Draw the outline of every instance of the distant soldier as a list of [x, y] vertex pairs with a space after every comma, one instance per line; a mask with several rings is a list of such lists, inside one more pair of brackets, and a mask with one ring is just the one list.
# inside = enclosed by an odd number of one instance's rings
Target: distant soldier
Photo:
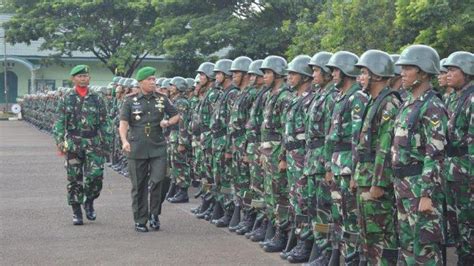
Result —
[[107, 113], [106, 104], [98, 94], [90, 90], [89, 85], [90, 78], [88, 65], [76, 65], [70, 73], [74, 88], [61, 99], [56, 112], [58, 117], [54, 127], [54, 136], [58, 149], [65, 154], [67, 176], [69, 183], [67, 187], [69, 205], [73, 208], [73, 225], [83, 225], [81, 206], [83, 202], [87, 219], [96, 220], [96, 213], [93, 206], [93, 201], [99, 197], [102, 187], [104, 164], [106, 156], [109, 151], [105, 149], [110, 146], [112, 134], [112, 125]]
[[437, 96], [430, 82], [433, 77], [439, 73], [439, 56], [433, 48], [423, 45], [413, 45], [404, 49], [396, 65], [402, 66], [402, 85], [408, 92], [408, 96], [396, 118], [394, 126], [394, 136], [391, 151], [392, 155], [393, 179], [398, 215], [399, 253], [398, 260], [400, 265], [440, 265], [442, 261], [441, 242], [442, 244], [441, 203], [437, 199], [438, 195], [442, 193], [440, 168], [443, 163], [445, 153], [447, 122], [446, 110], [443, 103]]
[[474, 265], [474, 84], [473, 80], [474, 74], [474, 54], [467, 52], [453, 52], [446, 60], [443, 65], [447, 70], [447, 85], [453, 88], [456, 93], [448, 110], [449, 115], [448, 130], [448, 135], [449, 143], [447, 147], [447, 157], [449, 163], [447, 183], [448, 183], [448, 191], [453, 194], [455, 208], [457, 215], [457, 223], [460, 238], [456, 241], [457, 243], [458, 265]]

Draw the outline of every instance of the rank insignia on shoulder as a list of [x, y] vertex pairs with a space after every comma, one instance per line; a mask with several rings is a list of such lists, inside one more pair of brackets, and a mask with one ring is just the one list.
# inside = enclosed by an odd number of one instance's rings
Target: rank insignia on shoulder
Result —
[[354, 110], [356, 113], [360, 112], [361, 109], [359, 105], [357, 103], [355, 107], [354, 106]]
[[382, 119], [385, 121], [389, 120], [390, 118], [390, 116], [388, 112], [386, 111], [384, 111], [382, 115]]
[[430, 121], [431, 122], [433, 126], [437, 126], [440, 122], [440, 120], [435, 119]]

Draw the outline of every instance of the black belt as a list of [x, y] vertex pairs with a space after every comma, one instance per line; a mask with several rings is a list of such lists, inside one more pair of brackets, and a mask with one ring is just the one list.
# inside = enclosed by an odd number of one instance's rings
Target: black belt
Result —
[[281, 135], [276, 133], [271, 133], [267, 134], [267, 135], [263, 141], [265, 142], [268, 141], [281, 141]]
[[313, 139], [309, 142], [307, 147], [309, 148], [307, 149], [315, 149], [320, 147], [324, 145], [325, 141], [325, 139], [323, 138], [319, 138], [317, 139]]
[[360, 154], [359, 157], [359, 162], [364, 163], [370, 162], [374, 162], [375, 160], [375, 152], [368, 154], [367, 153], [363, 154]]
[[345, 143], [339, 142], [341, 143], [336, 143], [334, 147], [334, 152], [348, 151], [352, 150], [352, 144], [350, 143]]
[[467, 146], [455, 147], [451, 146], [453, 145], [448, 144], [446, 148], [446, 153], [448, 157], [460, 157], [464, 155], [468, 154], [468, 148]]
[[288, 151], [290, 151], [301, 148], [304, 148], [306, 143], [305, 144], [305, 140], [297, 140], [299, 141], [294, 141], [286, 143], [285, 145], [285, 149]]
[[247, 140], [249, 144], [250, 143], [254, 143], [262, 141], [260, 140], [261, 138], [260, 134], [255, 135], [257, 136], [250, 135]]
[[402, 178], [410, 176], [420, 175], [422, 172], [423, 168], [423, 164], [419, 163], [417, 164], [402, 166], [394, 166], [393, 168], [394, 172], [394, 176], [398, 178]]
[[68, 133], [74, 136], [77, 136], [85, 138], [92, 138], [98, 135], [97, 130], [91, 131], [85, 131], [73, 130], [69, 130]]
[[210, 130], [210, 128], [208, 127], [202, 127], [200, 131], [202, 133], [209, 132]]

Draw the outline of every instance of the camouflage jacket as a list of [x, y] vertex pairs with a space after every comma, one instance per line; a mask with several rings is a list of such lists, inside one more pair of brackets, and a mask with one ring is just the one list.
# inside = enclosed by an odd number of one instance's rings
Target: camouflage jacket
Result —
[[247, 154], [254, 154], [255, 150], [255, 146], [258, 146], [261, 141], [261, 125], [263, 122], [263, 111], [269, 92], [271, 88], [267, 87], [261, 87], [258, 91], [250, 109], [249, 118], [245, 126], [246, 130], [246, 138], [248, 142], [247, 150]]
[[436, 96], [434, 90], [429, 89], [416, 99], [413, 96], [409, 91], [407, 100], [403, 105], [396, 118], [394, 126], [394, 137], [391, 149], [392, 157], [392, 164], [393, 168], [414, 165], [422, 165], [422, 171], [421, 175], [416, 175], [405, 178], [410, 181], [403, 190], [409, 194], [402, 194], [401, 197], [419, 197], [423, 196], [430, 197], [434, 189], [441, 184], [440, 173], [440, 167], [443, 163], [445, 153], [447, 120], [446, 110], [442, 101]]
[[339, 91], [333, 111], [332, 122], [329, 132], [326, 139], [328, 150], [332, 155], [331, 163], [326, 166], [326, 171], [334, 173], [336, 175], [349, 175], [353, 174], [354, 166], [353, 164], [354, 160], [353, 154], [354, 154], [355, 147], [359, 139], [359, 135], [362, 124], [362, 116], [365, 110], [368, 100], [368, 95], [360, 89], [360, 87], [356, 82], [344, 93]]
[[390, 158], [390, 150], [393, 137], [393, 129], [394, 121], [402, 101], [393, 94], [388, 94], [391, 90], [388, 86], [380, 92], [377, 98], [370, 99], [365, 112], [364, 119], [358, 143], [356, 147], [356, 152], [357, 164], [354, 178], [359, 186], [372, 186], [387, 187], [392, 183], [391, 178], [393, 174]]
[[[210, 126], [212, 134], [213, 142], [213, 150], [223, 151], [231, 154], [231, 138], [227, 132], [231, 114], [231, 109], [234, 103], [239, 92], [238, 88], [232, 84], [229, 87], [224, 89], [222, 93], [217, 100], [215, 109], [211, 117]], [[224, 141], [220, 141], [214, 142], [214, 139], [224, 139]]]
[[245, 126], [249, 118], [250, 114], [250, 109], [254, 101], [257, 94], [256, 88], [252, 87], [248, 87], [239, 92], [231, 110], [229, 124], [227, 132], [232, 138], [232, 150], [240, 149], [245, 151], [246, 147], [246, 130]]
[[[54, 126], [53, 133], [55, 140], [57, 144], [64, 143], [65, 139], [67, 142], [67, 150], [72, 151], [79, 149], [77, 148], [92, 147], [98, 149], [109, 147], [112, 141], [112, 126], [110, 118], [108, 117], [105, 103], [99, 95], [89, 89], [87, 94], [83, 98], [78, 95], [75, 90], [72, 90], [63, 97], [59, 102], [56, 112], [58, 116], [57, 120]], [[89, 135], [94, 137], [89, 138], [84, 138], [80, 136]]]
[[180, 116], [179, 124], [175, 126], [171, 126], [170, 139], [170, 143], [176, 143], [182, 145], [187, 146], [191, 145], [189, 136], [187, 133], [187, 127], [189, 123], [189, 100], [183, 95], [181, 94], [176, 96], [173, 100], [173, 104], [176, 108]]
[[[280, 142], [280, 145], [283, 145], [283, 136], [285, 128], [287, 107], [290, 102], [291, 98], [293, 94], [288, 87], [287, 84], [282, 84], [278, 90], [274, 91], [270, 90], [268, 96], [263, 112], [263, 121], [261, 125], [261, 132], [262, 142]], [[277, 155], [280, 160], [286, 160], [285, 155], [282, 148], [282, 153]]]
[[[448, 122], [448, 130], [449, 148], [447, 153], [449, 162], [448, 179], [450, 181], [457, 181], [474, 176], [474, 104], [474, 92], [473, 90], [474, 82], [472, 81], [467, 85], [458, 93], [455, 93], [451, 104], [448, 108], [449, 121]], [[461, 156], [452, 154], [451, 149], [462, 150], [465, 154]]]
[[216, 102], [222, 93], [217, 87], [210, 87], [206, 93], [199, 103], [197, 108], [198, 108], [197, 116], [198, 120], [196, 123], [196, 127], [199, 128], [201, 135], [201, 140], [204, 149], [210, 149], [212, 145], [212, 138], [210, 128], [211, 121], [211, 117], [213, 113], [216, 106]]
[[[332, 113], [338, 91], [333, 83], [329, 83], [323, 88], [319, 88], [315, 93], [306, 116], [306, 125], [305, 132], [307, 152], [305, 160], [305, 165], [304, 174], [307, 175], [321, 174], [325, 173], [325, 167], [326, 163], [330, 163], [332, 155], [328, 146], [329, 142], [324, 141], [327, 134], [328, 135], [332, 119]], [[317, 144], [318, 141], [323, 143], [321, 144]], [[317, 145], [313, 148], [311, 147]]]

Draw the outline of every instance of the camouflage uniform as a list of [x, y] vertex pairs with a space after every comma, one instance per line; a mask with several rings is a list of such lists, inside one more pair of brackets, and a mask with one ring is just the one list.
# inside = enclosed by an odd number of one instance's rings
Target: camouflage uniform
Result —
[[[359, 223], [361, 231], [362, 247], [364, 254], [370, 265], [395, 265], [396, 259], [390, 260], [387, 255], [383, 256], [383, 253], [391, 252], [392, 258], [397, 256], [397, 241], [395, 232], [394, 207], [394, 193], [391, 178], [393, 174], [390, 163], [390, 149], [392, 138], [393, 123], [401, 102], [394, 94], [389, 94], [391, 88], [385, 87], [375, 99], [371, 98], [368, 104], [360, 136], [360, 140], [356, 148], [358, 162], [355, 170], [354, 179], [357, 184], [357, 195], [359, 210]], [[380, 198], [372, 199], [369, 191], [371, 186], [383, 187], [384, 193]]]
[[[187, 131], [186, 126], [189, 122], [189, 102], [184, 95], [180, 93], [173, 100], [173, 104], [179, 112], [181, 119], [179, 125], [171, 126], [170, 131], [169, 141], [171, 153], [171, 176], [172, 180], [180, 189], [187, 189], [190, 184], [190, 168], [187, 151], [189, 151], [191, 145]], [[183, 145], [187, 150], [183, 152], [178, 151], [178, 145]]]
[[[312, 222], [315, 228], [317, 224], [326, 225], [332, 222], [331, 211], [331, 184], [327, 183], [324, 178], [325, 174], [325, 165], [331, 162], [331, 155], [330, 153], [329, 142], [325, 142], [325, 136], [328, 134], [332, 119], [332, 113], [338, 91], [333, 83], [329, 83], [323, 88], [317, 88], [308, 111], [307, 116], [306, 129], [305, 129], [307, 152], [305, 156], [305, 164], [303, 172], [307, 179], [307, 193], [309, 198], [306, 200], [309, 207], [312, 218]], [[315, 244], [320, 247], [327, 246], [327, 235], [325, 230], [319, 230], [324, 232], [320, 232], [314, 231]]]
[[[75, 90], [73, 90], [64, 96], [60, 101], [56, 111], [58, 118], [54, 127], [54, 137], [57, 144], [64, 144], [64, 148], [66, 152], [66, 167], [69, 184], [67, 185], [68, 199], [68, 204], [83, 204], [84, 196], [88, 199], [96, 199], [99, 195], [102, 188], [103, 172], [103, 165], [105, 161], [104, 153], [111, 142], [112, 130], [111, 122], [107, 114], [106, 106], [102, 98], [94, 92], [89, 89], [87, 95], [83, 98], [79, 96]], [[83, 177], [85, 178], [83, 186]]]
[[[440, 166], [443, 160], [446, 137], [446, 113], [443, 103], [434, 95], [434, 91], [430, 89], [416, 99], [409, 93], [408, 98], [396, 118], [394, 128], [394, 138], [392, 148], [392, 164], [395, 170], [394, 186], [397, 203], [400, 250], [399, 261], [411, 265], [418, 263], [433, 265], [441, 263], [441, 253], [440, 246], [442, 238], [441, 231], [441, 204], [433, 198], [433, 213], [417, 213], [420, 197], [429, 197], [441, 192]], [[411, 116], [417, 115], [415, 124], [411, 123]], [[408, 169], [409, 173], [403, 173], [403, 169]]]
[[[339, 231], [341, 227], [344, 232], [348, 234], [349, 239], [345, 238], [342, 252], [344, 256], [350, 255], [356, 251], [356, 244], [353, 236], [359, 232], [357, 224], [356, 203], [356, 195], [349, 187], [351, 178], [355, 165], [353, 165], [353, 152], [359, 137], [360, 129], [362, 125], [362, 116], [365, 110], [368, 100], [368, 96], [360, 90], [360, 86], [355, 82], [344, 94], [342, 91], [338, 94], [333, 111], [332, 122], [329, 133], [327, 137], [328, 146], [332, 155], [331, 163], [326, 166], [326, 170], [333, 173], [336, 185], [331, 192], [333, 202], [332, 213], [335, 225]], [[337, 240], [341, 240], [339, 236]]]

